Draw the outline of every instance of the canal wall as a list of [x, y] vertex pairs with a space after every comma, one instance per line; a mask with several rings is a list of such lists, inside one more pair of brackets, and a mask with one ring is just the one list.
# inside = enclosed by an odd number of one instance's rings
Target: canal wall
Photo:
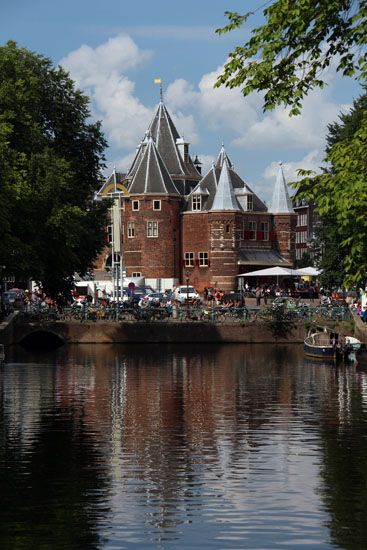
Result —
[[[25, 322], [15, 314], [11, 319], [0, 324], [0, 342], [6, 345], [31, 343], [37, 341], [38, 345], [77, 344], [152, 343], [302, 343], [308, 331], [309, 323], [300, 321], [284, 336], [277, 335], [266, 322], [250, 322], [226, 321], [221, 323], [194, 321], [185, 322], [172, 320], [148, 322], [144, 321], [123, 322], [109, 321], [86, 322], [74, 321]], [[332, 327], [342, 335], [355, 335], [363, 341], [367, 342], [367, 328], [359, 319], [355, 319], [356, 331], [353, 322], [332, 323]]]
[[64, 343], [96, 344], [113, 343], [248, 343], [298, 343], [303, 342], [307, 329], [304, 323], [299, 323], [288, 333], [287, 337], [275, 336], [265, 323], [256, 322], [250, 323], [226, 322], [221, 324], [208, 322], [179, 322], [171, 321], [139, 322], [99, 322], [77, 322], [15, 323], [13, 329], [13, 344], [20, 344], [30, 339], [43, 337], [45, 340], [51, 338], [58, 338]]

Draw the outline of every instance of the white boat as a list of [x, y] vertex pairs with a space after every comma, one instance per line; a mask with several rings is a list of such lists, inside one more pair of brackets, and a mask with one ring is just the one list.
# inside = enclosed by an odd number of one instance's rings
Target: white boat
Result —
[[345, 339], [346, 346], [348, 346], [350, 350], [356, 351], [360, 348], [362, 343], [361, 342], [360, 340], [354, 337], [350, 336], [346, 336]]

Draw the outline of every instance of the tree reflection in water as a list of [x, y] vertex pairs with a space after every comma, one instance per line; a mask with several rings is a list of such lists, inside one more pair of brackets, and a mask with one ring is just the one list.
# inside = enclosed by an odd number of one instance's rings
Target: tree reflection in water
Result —
[[1, 548], [49, 548], [156, 547], [160, 544], [172, 548], [233, 548], [316, 545], [324, 548], [336, 545], [349, 548], [367, 546], [364, 521], [366, 482], [365, 476], [366, 416], [363, 389], [352, 367], [337, 369], [329, 365], [305, 365], [301, 346], [226, 345], [222, 346], [158, 345], [140, 346], [72, 346], [42, 355], [16, 350], [11, 364], [1, 370], [2, 438], [0, 487], [3, 503], [0, 519], [4, 526], [0, 535]]

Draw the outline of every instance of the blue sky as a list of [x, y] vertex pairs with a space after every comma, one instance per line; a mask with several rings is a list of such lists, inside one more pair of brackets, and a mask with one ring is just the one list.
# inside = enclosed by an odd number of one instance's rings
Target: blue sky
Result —
[[148, 1], [98, 0], [0, 0], [0, 44], [10, 39], [63, 65], [77, 83], [90, 97], [93, 116], [100, 120], [109, 145], [106, 155], [109, 171], [114, 165], [121, 171], [127, 170], [159, 99], [159, 87], [153, 83], [154, 78], [162, 77], [165, 101], [180, 134], [191, 143], [190, 150], [192, 155], [198, 154], [206, 171], [217, 156], [222, 142], [238, 173], [263, 200], [269, 200], [279, 159], [283, 161], [286, 177], [293, 180], [298, 167], [316, 169], [321, 163], [327, 124], [337, 119], [339, 113], [346, 110], [361, 90], [351, 79], [343, 79], [331, 70], [328, 76], [329, 85], [326, 89], [312, 93], [306, 102], [301, 116], [289, 118], [284, 108], [263, 115], [261, 99], [256, 93], [245, 99], [238, 90], [213, 89], [213, 84], [229, 52], [249, 35], [250, 26], [260, 21], [258, 16], [249, 21], [249, 27], [221, 37], [215, 34], [215, 29], [226, 24], [225, 11], [244, 11], [263, 4], [262, 0], [185, 0], [181, 2], [165, 0]]

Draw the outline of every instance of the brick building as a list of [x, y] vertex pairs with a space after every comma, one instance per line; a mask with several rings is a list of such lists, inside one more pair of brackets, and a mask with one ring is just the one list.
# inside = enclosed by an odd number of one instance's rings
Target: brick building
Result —
[[[215, 162], [207, 174], [202, 175], [198, 158], [193, 161], [189, 153], [189, 143], [180, 137], [162, 98], [144, 138], [138, 147], [135, 158], [127, 174], [113, 174], [106, 182], [98, 194], [99, 199], [110, 195], [116, 198], [121, 217], [121, 236], [111, 227], [108, 232], [111, 243], [115, 237], [115, 250], [120, 251], [126, 277], [144, 277], [147, 284], [161, 289], [172, 288], [175, 284], [189, 282], [201, 291], [207, 286], [214, 286], [229, 290], [237, 288], [237, 275], [254, 270], [274, 266], [292, 267], [295, 255], [295, 231], [297, 218], [290, 200], [281, 164], [275, 183], [271, 204], [267, 207], [236, 172], [223, 146]], [[96, 276], [112, 263], [111, 249], [107, 249], [100, 259]]]

